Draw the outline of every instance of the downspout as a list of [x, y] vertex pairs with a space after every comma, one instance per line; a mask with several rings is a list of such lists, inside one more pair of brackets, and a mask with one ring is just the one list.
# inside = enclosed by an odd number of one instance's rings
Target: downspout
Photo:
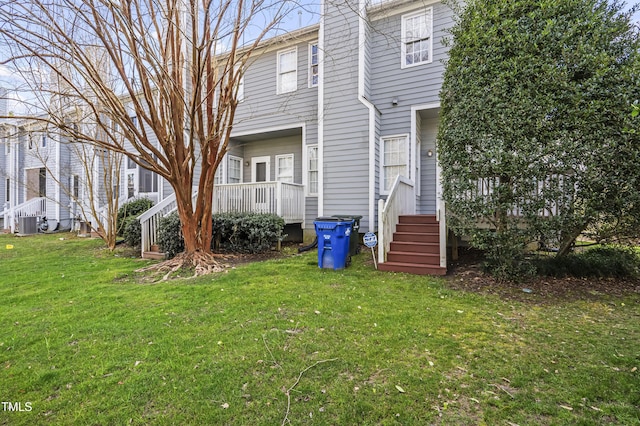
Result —
[[325, 11], [325, 0], [320, 0], [320, 6], [321, 10], [318, 37], [318, 100], [317, 117], [318, 127], [317, 131], [318, 145], [318, 201], [317, 214], [321, 218], [324, 214], [324, 127], [324, 52], [325, 44], [324, 39]]
[[376, 224], [375, 215], [375, 152], [376, 144], [375, 129], [376, 107], [365, 97], [365, 55], [366, 33], [366, 1], [360, 0], [358, 18], [359, 19], [358, 38], [358, 100], [369, 110], [369, 198], [368, 203], [369, 231], [374, 233]]
[[60, 148], [62, 144], [57, 140], [54, 142], [52, 137], [51, 143], [55, 143], [56, 149], [56, 165], [55, 169], [56, 171], [56, 175], [55, 179], [59, 182], [56, 186], [55, 207], [56, 205], [56, 216], [54, 219], [60, 222], [61, 214], [61, 187], [62, 181], [60, 161], [61, 157], [60, 152]]

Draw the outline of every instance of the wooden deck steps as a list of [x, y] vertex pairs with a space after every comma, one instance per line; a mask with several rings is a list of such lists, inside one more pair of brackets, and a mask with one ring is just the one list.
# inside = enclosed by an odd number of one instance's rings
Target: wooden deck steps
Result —
[[150, 250], [148, 251], [143, 252], [142, 257], [142, 258], [146, 259], [159, 260], [164, 260], [166, 257], [165, 253], [161, 252], [161, 250], [159, 246], [154, 244], [155, 245], [151, 245]]
[[440, 267], [439, 230], [439, 225], [434, 215], [406, 215], [400, 217], [390, 246], [390, 250], [387, 254], [387, 261], [378, 265], [379, 269], [384, 271], [403, 272], [422, 275], [446, 275], [446, 268]]

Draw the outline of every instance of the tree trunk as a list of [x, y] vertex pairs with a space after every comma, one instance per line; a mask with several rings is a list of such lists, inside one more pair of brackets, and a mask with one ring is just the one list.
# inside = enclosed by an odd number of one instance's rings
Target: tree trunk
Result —
[[564, 235], [560, 244], [558, 252], [556, 256], [564, 256], [570, 253], [573, 245], [576, 240], [580, 235], [586, 228], [588, 222], [584, 222], [577, 226], [571, 231]]
[[212, 199], [213, 187], [198, 192], [195, 208], [192, 203], [190, 192], [177, 197], [178, 207], [178, 212], [180, 219], [185, 248], [185, 254], [204, 253], [211, 253], [212, 231]]

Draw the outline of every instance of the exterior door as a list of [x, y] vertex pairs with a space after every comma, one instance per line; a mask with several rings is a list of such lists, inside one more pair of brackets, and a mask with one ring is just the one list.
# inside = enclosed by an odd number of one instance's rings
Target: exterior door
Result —
[[[263, 156], [261, 157], [253, 157], [251, 161], [251, 178], [253, 183], [268, 182], [270, 181], [270, 156]], [[254, 194], [253, 194], [255, 209], [255, 213], [269, 213], [269, 199], [270, 192], [268, 186], [258, 185], [254, 185]]]

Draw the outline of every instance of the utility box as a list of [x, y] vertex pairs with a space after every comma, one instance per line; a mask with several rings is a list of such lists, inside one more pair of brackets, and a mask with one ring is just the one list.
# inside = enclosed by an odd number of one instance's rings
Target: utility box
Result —
[[349, 259], [349, 247], [353, 221], [351, 220], [343, 220], [333, 217], [319, 217], [314, 223], [318, 241], [318, 267], [328, 269], [342, 269], [346, 267]]
[[23, 216], [18, 219], [19, 234], [25, 235], [37, 233], [37, 217], [33, 216]]

